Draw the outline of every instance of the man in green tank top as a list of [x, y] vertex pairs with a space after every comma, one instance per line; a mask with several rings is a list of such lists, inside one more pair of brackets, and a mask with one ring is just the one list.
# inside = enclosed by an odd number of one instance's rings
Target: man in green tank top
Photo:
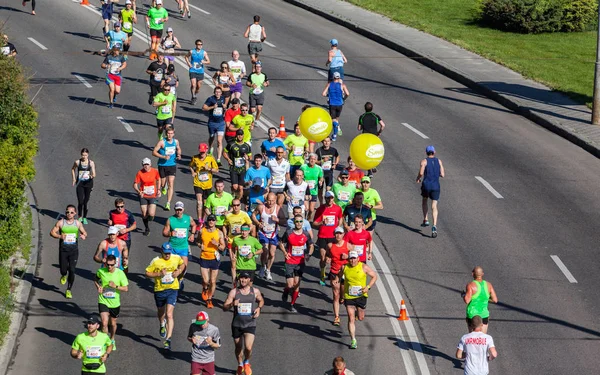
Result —
[[185, 271], [181, 273], [179, 278], [180, 284], [180, 290], [183, 290], [183, 279], [187, 271], [188, 261], [191, 249], [188, 242], [194, 242], [194, 236], [196, 232], [196, 222], [188, 215], [183, 213], [184, 211], [184, 206], [183, 202], [179, 201], [175, 203], [175, 214], [168, 218], [163, 228], [163, 236], [169, 238], [169, 242], [173, 249], [173, 254], [179, 255], [183, 260], [185, 267]]
[[492, 284], [482, 279], [484, 274], [482, 267], [477, 266], [472, 270], [473, 280], [466, 285], [465, 292], [463, 292], [463, 299], [466, 304], [466, 319], [468, 326], [469, 332], [473, 331], [472, 322], [473, 316], [480, 316], [483, 321], [483, 332], [487, 333], [489, 318], [489, 313], [488, 306], [489, 302], [498, 303], [498, 299]]

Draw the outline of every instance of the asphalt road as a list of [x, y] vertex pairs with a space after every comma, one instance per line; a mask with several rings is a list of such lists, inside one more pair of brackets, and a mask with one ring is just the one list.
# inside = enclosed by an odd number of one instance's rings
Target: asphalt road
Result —
[[[595, 312], [599, 306], [598, 258], [597, 254], [600, 169], [597, 159], [579, 148], [464, 87], [399, 54], [282, 1], [224, 2], [190, 2], [210, 15], [192, 8], [193, 18], [185, 21], [172, 13], [169, 23], [184, 46], [189, 48], [197, 37], [203, 39], [214, 66], [229, 58], [231, 49], [238, 48], [248, 65], [242, 33], [254, 14], [260, 14], [272, 47], [265, 45], [261, 60], [272, 84], [266, 92], [265, 114], [274, 125], [282, 114], [290, 126], [304, 104], [323, 105], [324, 69], [329, 39], [336, 37], [349, 60], [345, 81], [351, 93], [342, 113], [343, 138], [335, 144], [345, 159], [363, 103], [369, 99], [388, 125], [384, 134], [386, 155], [372, 186], [381, 193], [385, 209], [379, 213], [376, 242], [394, 283], [380, 282], [369, 300], [367, 322], [358, 326], [359, 350], [350, 352], [346, 327], [333, 327], [328, 288], [319, 287], [312, 267], [299, 300], [299, 314], [290, 315], [278, 300], [284, 280], [279, 258], [274, 283], [257, 283], [268, 299], [260, 321], [252, 369], [257, 373], [322, 373], [335, 355], [344, 355], [354, 373], [407, 373], [413, 365], [418, 373], [458, 374], [460, 363], [453, 359], [456, 343], [465, 330], [464, 305], [459, 297], [474, 265], [482, 265], [501, 302], [491, 308], [490, 333], [494, 336], [500, 357], [490, 365], [493, 373], [592, 373], [598, 366], [600, 327]], [[19, 374], [78, 373], [80, 364], [67, 355], [75, 335], [83, 330], [82, 319], [98, 308], [92, 278], [97, 266], [91, 259], [97, 243], [105, 237], [107, 213], [116, 197], [124, 197], [128, 208], [138, 216], [139, 210], [131, 184], [141, 159], [149, 155], [156, 138], [153, 112], [147, 104], [147, 59], [130, 57], [118, 106], [109, 111], [100, 57], [84, 52], [102, 49], [100, 15], [69, 0], [57, 0], [53, 5], [39, 4], [36, 18], [22, 12], [19, 1], [3, 7], [1, 17], [23, 63], [31, 72], [31, 93], [40, 115], [40, 147], [33, 190], [41, 217], [42, 239], [41, 260], [29, 314], [10, 373]], [[168, 213], [160, 209], [149, 238], [134, 233], [130, 278], [132, 286], [124, 297], [117, 352], [109, 359], [109, 373], [188, 372], [187, 325], [202, 308], [198, 264], [194, 263], [187, 274], [186, 291], [175, 309], [176, 326], [171, 357], [161, 355], [150, 283], [142, 273], [164, 239], [158, 233]], [[65, 300], [58, 279], [56, 242], [47, 235], [65, 205], [76, 202], [69, 169], [82, 147], [88, 147], [99, 171], [90, 205], [89, 238], [81, 244], [79, 268], [72, 301]], [[440, 203], [439, 237], [431, 240], [429, 230], [421, 231], [420, 192], [414, 180], [425, 145], [434, 144], [447, 170]], [[177, 65], [181, 81], [176, 135], [185, 155], [178, 172], [176, 197], [193, 207], [191, 177], [184, 168], [199, 142], [207, 139], [206, 116], [187, 102], [187, 74]], [[397, 284], [405, 297], [427, 367], [420, 367], [405, 325], [400, 336], [392, 329], [387, 298], [397, 307], [392, 284]], [[224, 344], [217, 356], [217, 373], [231, 373], [235, 368], [229, 325], [230, 314], [214, 308], [210, 321], [221, 328]], [[570, 283], [549, 255], [558, 255], [579, 283]], [[230, 277], [222, 275], [216, 299], [221, 303], [230, 287]], [[474, 177], [481, 176], [504, 198], [498, 199]], [[133, 49], [142, 50], [148, 46], [141, 38], [134, 38]], [[116, 116], [121, 116], [135, 130], [129, 133]], [[423, 138], [402, 124], [409, 124], [430, 139]], [[205, 85], [199, 99], [210, 96], [210, 88]], [[83, 77], [92, 87], [86, 88], [73, 74]], [[27, 38], [33, 38], [48, 49], [43, 50]], [[264, 136], [263, 130], [256, 128], [256, 140]], [[174, 1], [167, 1], [167, 9], [175, 10]], [[146, 34], [142, 21], [137, 29]]]

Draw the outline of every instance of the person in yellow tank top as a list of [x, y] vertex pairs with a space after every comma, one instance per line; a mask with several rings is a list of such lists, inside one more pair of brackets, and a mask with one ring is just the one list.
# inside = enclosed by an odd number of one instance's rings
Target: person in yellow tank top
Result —
[[198, 149], [199, 153], [193, 156], [189, 166], [193, 179], [194, 192], [196, 197], [197, 205], [197, 216], [200, 223], [203, 217], [203, 208], [204, 202], [211, 193], [213, 185], [213, 174], [218, 172], [219, 168], [217, 163], [213, 156], [208, 154], [209, 149], [207, 143], [200, 143]]
[[228, 249], [230, 249], [234, 238], [241, 235], [241, 228], [243, 224], [250, 226], [253, 234], [254, 234], [254, 227], [251, 219], [247, 212], [241, 210], [241, 201], [237, 198], [232, 201], [232, 212], [225, 215], [225, 219], [223, 227], [223, 231], [225, 235], [228, 239]]
[[[358, 253], [355, 251], [349, 251], [349, 262], [345, 267], [343, 272], [344, 276], [344, 302], [348, 316], [348, 328], [351, 338], [350, 349], [357, 349], [357, 342], [355, 332], [355, 316], [361, 321], [365, 318], [365, 312], [368, 296], [368, 292], [376, 282], [378, 277], [375, 271], [367, 265], [358, 260]], [[370, 279], [367, 284], [367, 275]]]
[[211, 214], [207, 218], [205, 227], [203, 228], [199, 237], [198, 245], [201, 249], [200, 260], [201, 273], [203, 281], [202, 299], [206, 302], [208, 308], [213, 308], [212, 296], [214, 295], [216, 288], [216, 283], [218, 276], [221, 252], [225, 249], [225, 242], [223, 233], [216, 227], [216, 216]]

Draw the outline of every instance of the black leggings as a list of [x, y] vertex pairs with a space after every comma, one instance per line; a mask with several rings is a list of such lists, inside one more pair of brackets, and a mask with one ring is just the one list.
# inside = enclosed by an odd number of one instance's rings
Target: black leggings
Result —
[[156, 85], [150, 84], [150, 88], [149, 101], [148, 99], [149, 104], [152, 104], [154, 100], [154, 98], [160, 91], [160, 85]]
[[36, 1], [37, 0], [24, 0], [24, 2], [28, 2], [31, 1], [32, 5], [32, 10], [35, 11]]
[[71, 290], [73, 284], [75, 279], [75, 271], [78, 259], [79, 252], [78, 249], [59, 249], [59, 264], [61, 276], [65, 276], [68, 272], [68, 280], [67, 289]]
[[76, 191], [78, 202], [78, 213], [81, 218], [87, 218], [88, 211], [88, 207], [87, 207], [93, 187], [91, 186], [83, 186], [81, 183], [77, 185]]

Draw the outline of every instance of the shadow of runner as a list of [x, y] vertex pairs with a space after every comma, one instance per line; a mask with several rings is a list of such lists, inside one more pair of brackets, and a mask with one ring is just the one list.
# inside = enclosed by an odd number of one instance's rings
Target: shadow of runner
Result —
[[35, 330], [44, 334], [53, 339], [57, 339], [70, 346], [72, 345], [75, 339], [75, 336], [71, 334], [67, 333], [63, 331], [59, 331], [45, 328], [46, 327], [35, 327]]
[[424, 237], [430, 237], [422, 232], [422, 230], [417, 228], [414, 228], [396, 220], [395, 219], [380, 215], [377, 215], [377, 222], [380, 223], [398, 226], [414, 233], [417, 233]]
[[303, 333], [307, 334], [316, 338], [325, 340], [340, 345], [347, 346], [347, 344], [333, 338], [341, 338], [340, 333], [331, 329], [323, 330], [318, 326], [309, 324], [292, 322], [275, 319], [271, 319], [271, 321], [279, 326], [279, 330], [290, 329], [296, 330]]
[[[48, 310], [53, 311], [59, 311], [64, 313], [82, 317], [82, 318], [87, 319], [91, 313], [85, 311], [74, 302], [60, 301], [52, 301], [45, 299], [38, 299], [38, 303], [43, 307]], [[32, 315], [38, 315], [37, 313]]]
[[[462, 369], [462, 361], [455, 358], [437, 350], [436, 351], [436, 347], [422, 343], [418, 343], [421, 347], [421, 352], [425, 355], [439, 358], [444, 359], [453, 363], [454, 367], [458, 369]], [[395, 337], [387, 337], [391, 341], [402, 350], [413, 350], [413, 343], [404, 341], [399, 338]]]

